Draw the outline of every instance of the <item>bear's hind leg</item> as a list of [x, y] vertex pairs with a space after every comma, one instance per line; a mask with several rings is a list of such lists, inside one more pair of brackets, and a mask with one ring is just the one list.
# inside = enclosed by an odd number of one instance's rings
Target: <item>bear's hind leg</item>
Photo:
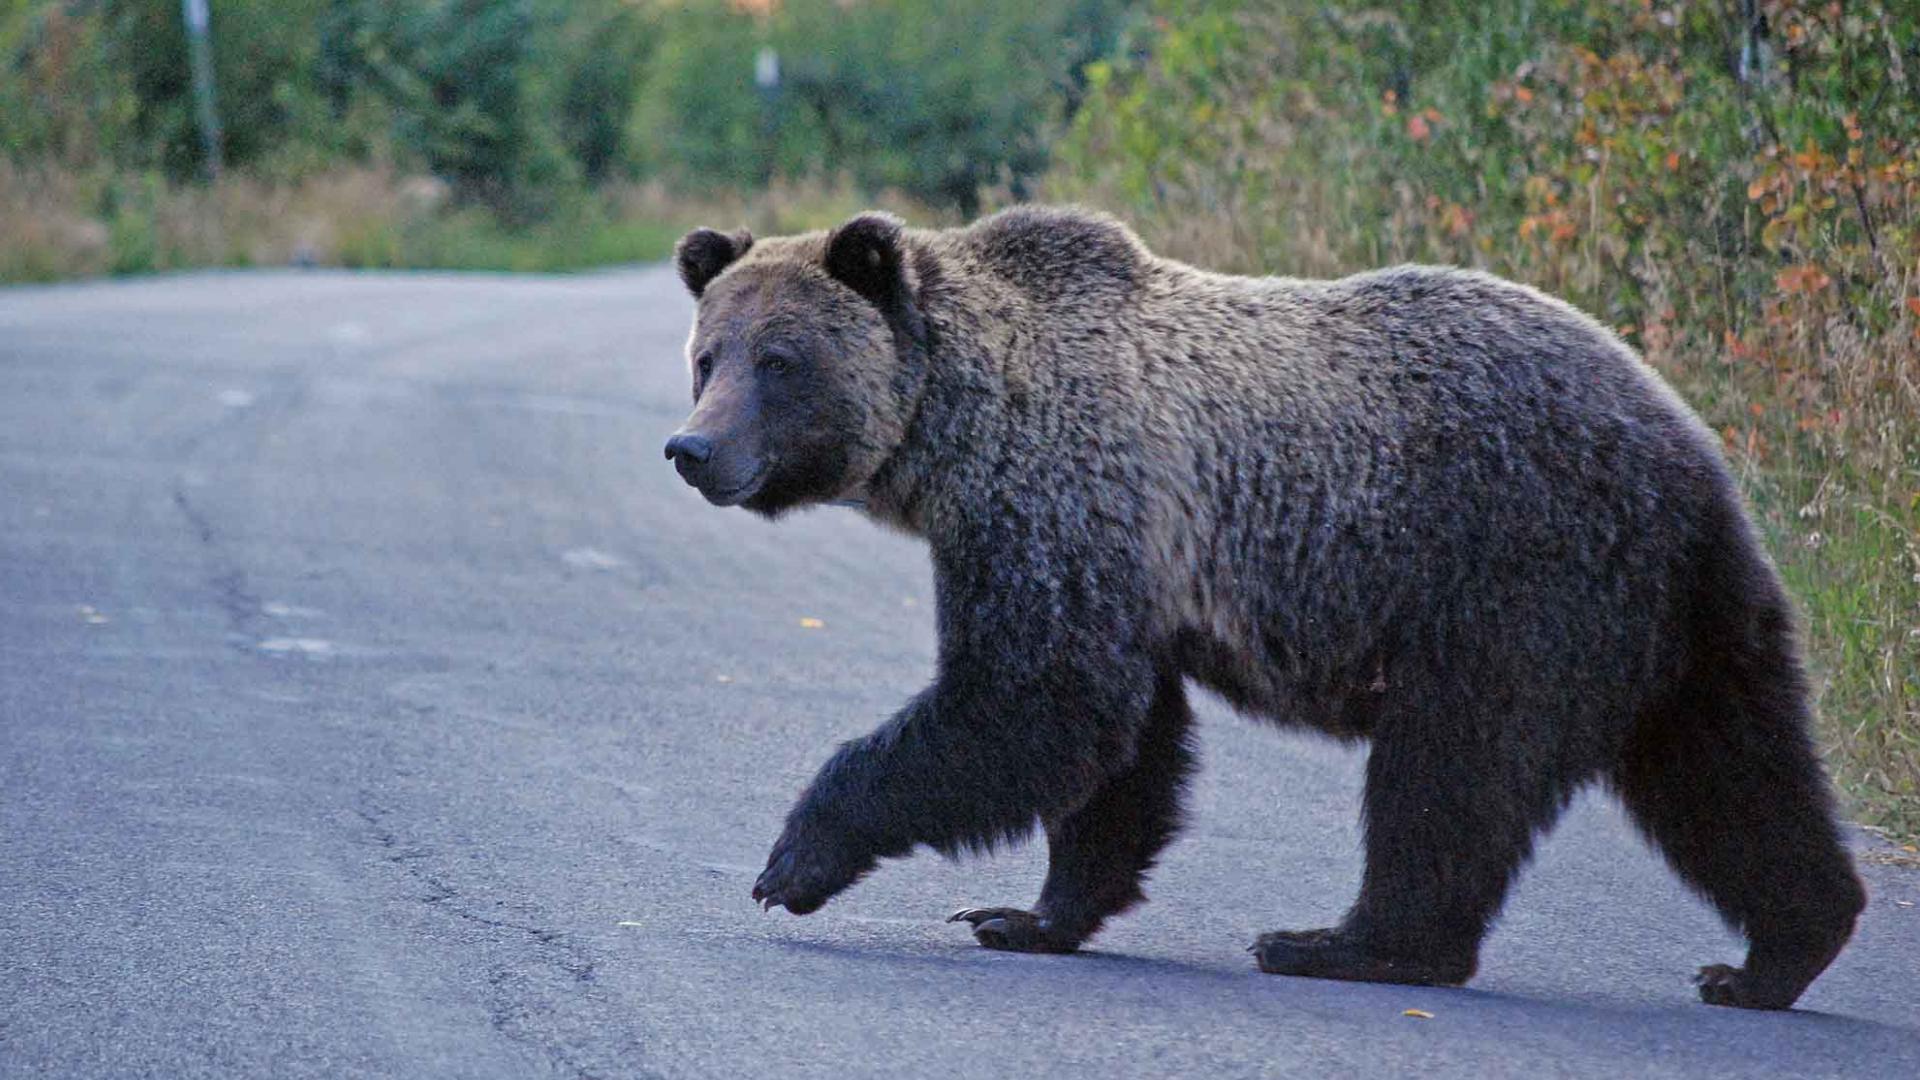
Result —
[[1529, 754], [1520, 743], [1525, 726], [1483, 709], [1430, 703], [1417, 709], [1402, 707], [1380, 717], [1367, 767], [1365, 795], [1366, 857], [1361, 893], [1340, 927], [1268, 933], [1250, 948], [1263, 972], [1330, 979], [1427, 985], [1459, 985], [1474, 975], [1481, 938], [1502, 904], [1511, 879], [1530, 854], [1534, 835], [1553, 822], [1573, 784], [1545, 770], [1546, 754]]
[[1155, 695], [1131, 765], [1101, 788], [1086, 804], [1057, 821], [1048, 821], [1049, 872], [1035, 909], [977, 908], [957, 912], [949, 921], [968, 921], [981, 945], [997, 949], [1032, 952], [1072, 952], [1108, 919], [1144, 899], [1140, 886], [1143, 876], [1180, 826], [1180, 800], [1195, 761], [1189, 742], [1192, 719], [1179, 675], [1161, 674], [1156, 683]]
[[1730, 632], [1700, 645], [1703, 668], [1674, 699], [1640, 717], [1612, 781], [1629, 812], [1682, 878], [1707, 898], [1751, 943], [1745, 966], [1709, 965], [1697, 976], [1700, 996], [1706, 1003], [1765, 1009], [1788, 1009], [1848, 941], [1866, 897], [1835, 828], [1828, 786], [1808, 738], [1808, 695], [1791, 642], [1784, 601], [1730, 626]]

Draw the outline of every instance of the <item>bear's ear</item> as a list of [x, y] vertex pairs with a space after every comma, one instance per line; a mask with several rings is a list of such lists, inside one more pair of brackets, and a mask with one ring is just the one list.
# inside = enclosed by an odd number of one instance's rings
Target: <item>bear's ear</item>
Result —
[[707, 285], [729, 265], [746, 254], [753, 244], [752, 234], [743, 228], [730, 235], [708, 228], [699, 228], [690, 232], [677, 243], [675, 250], [675, 262], [680, 278], [695, 298], [701, 296]]
[[868, 212], [857, 216], [832, 232], [826, 243], [825, 267], [830, 275], [872, 302], [885, 313], [893, 314], [911, 297], [906, 276], [902, 221], [894, 215], [882, 212]]

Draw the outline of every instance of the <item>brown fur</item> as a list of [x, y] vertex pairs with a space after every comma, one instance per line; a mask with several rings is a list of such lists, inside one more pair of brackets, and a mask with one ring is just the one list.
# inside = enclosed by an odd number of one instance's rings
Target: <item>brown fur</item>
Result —
[[[1861, 899], [1805, 735], [1807, 702], [1786, 598], [1749, 525], [1712, 435], [1632, 352], [1590, 318], [1538, 292], [1477, 273], [1411, 266], [1333, 281], [1219, 276], [1152, 255], [1119, 223], [1084, 212], [1021, 208], [959, 230], [911, 231], [869, 214], [832, 233], [759, 241], [702, 231], [684, 241], [680, 267], [701, 304], [688, 355], [716, 359], [685, 432], [713, 444], [712, 461], [675, 460], [709, 494], [752, 474], [767, 478], [738, 502], [768, 515], [816, 502], [854, 501], [877, 521], [929, 540], [939, 588], [940, 676], [881, 731], [843, 747], [795, 810], [755, 895], [806, 912], [888, 857], [923, 842], [945, 851], [985, 847], [1045, 823], [1055, 864], [1038, 908], [962, 912], [990, 946], [1065, 951], [1139, 897], [1140, 877], [1177, 824], [1179, 790], [1191, 768], [1183, 678], [1214, 688], [1248, 714], [1374, 742], [1366, 800], [1369, 866], [1359, 900], [1341, 928], [1261, 938], [1261, 966], [1277, 972], [1417, 982], [1461, 982], [1532, 840], [1583, 783], [1608, 780], [1682, 873], [1756, 942], [1748, 968], [1704, 972], [1703, 996], [1722, 1003], [1785, 1007], [1845, 941]], [[766, 374], [763, 343], [784, 336], [803, 360]]]

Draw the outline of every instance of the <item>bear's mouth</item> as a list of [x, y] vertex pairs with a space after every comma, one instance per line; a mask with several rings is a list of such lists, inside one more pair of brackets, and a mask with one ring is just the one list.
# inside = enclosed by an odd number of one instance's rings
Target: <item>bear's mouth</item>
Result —
[[701, 493], [713, 506], [724, 507], [736, 505], [752, 497], [758, 490], [771, 470], [771, 464], [762, 464], [746, 481], [728, 488], [700, 488]]

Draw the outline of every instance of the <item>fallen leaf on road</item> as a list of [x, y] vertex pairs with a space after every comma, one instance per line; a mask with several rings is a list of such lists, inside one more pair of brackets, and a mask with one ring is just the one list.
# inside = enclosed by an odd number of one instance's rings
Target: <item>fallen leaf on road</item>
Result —
[[799, 624], [802, 628], [811, 629], [819, 629], [824, 627], [824, 622], [818, 618], [808, 617], [804, 617], [799, 620]]
[[1403, 1016], [1419, 1019], [1430, 1019], [1434, 1018], [1434, 1014], [1423, 1010], [1410, 1008], [1403, 1011]]

